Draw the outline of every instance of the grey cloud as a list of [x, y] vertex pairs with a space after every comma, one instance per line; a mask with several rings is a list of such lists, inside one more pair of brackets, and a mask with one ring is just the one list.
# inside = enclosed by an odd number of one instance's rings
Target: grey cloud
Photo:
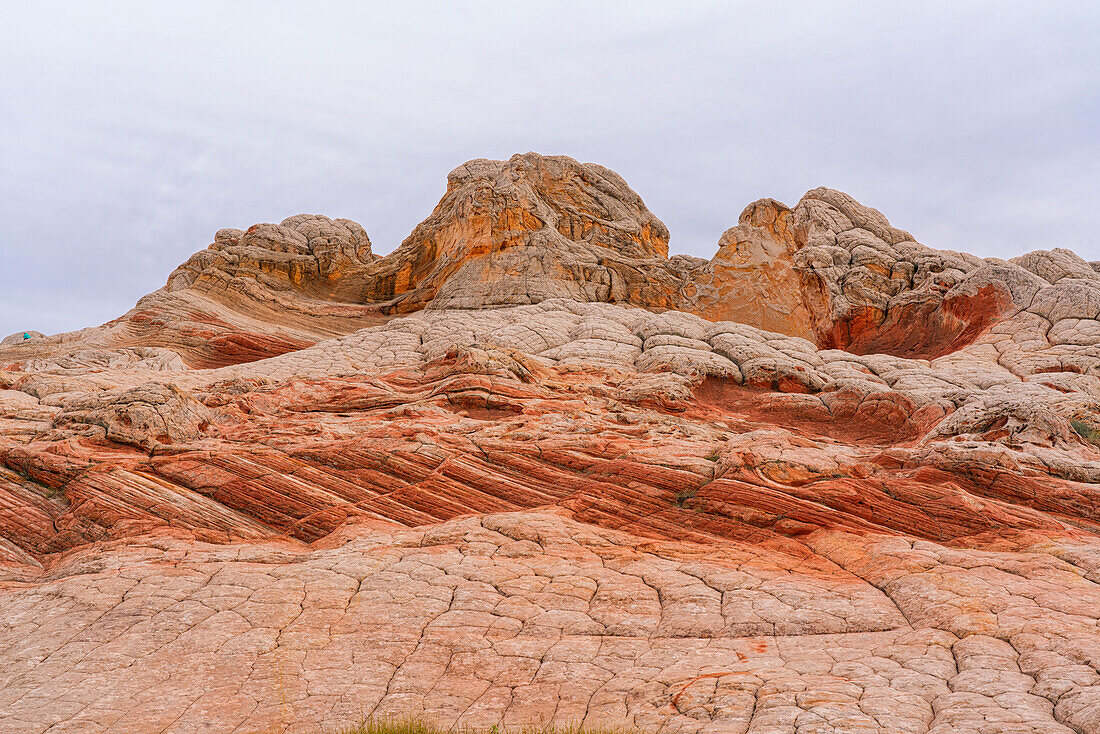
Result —
[[384, 4], [239, 4], [197, 2], [173, 6], [144, 3], [6, 5], [0, 34], [0, 335], [24, 328], [53, 332], [100, 323], [122, 313], [223, 226], [245, 226], [308, 210], [362, 221], [380, 252], [393, 249], [440, 198], [446, 173], [464, 160], [533, 150], [595, 161], [619, 171], [672, 230], [672, 250], [707, 256], [747, 202], [766, 195], [793, 202], [807, 189], [824, 184], [849, 191], [930, 245], [1007, 258], [1038, 247], [1069, 246], [1091, 260], [1100, 258], [1092, 217], [1100, 200], [1100, 9], [1092, 3], [924, 3], [908, 8], [893, 4], [615, 3]]

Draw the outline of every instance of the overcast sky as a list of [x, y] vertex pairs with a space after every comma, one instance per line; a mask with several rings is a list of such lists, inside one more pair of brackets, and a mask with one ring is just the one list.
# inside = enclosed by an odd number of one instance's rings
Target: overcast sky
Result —
[[1037, 248], [1070, 247], [1088, 259], [1100, 259], [1100, 2], [983, 2], [913, 3], [622, 2], [350, 3], [53, 3], [0, 1], [0, 336], [25, 328], [51, 333], [102, 323], [124, 312], [223, 227], [241, 227], [307, 212], [352, 218], [365, 226], [379, 254], [392, 251], [443, 195], [446, 173], [466, 160], [535, 150], [600, 163], [619, 172], [672, 231], [671, 251], [711, 257], [719, 236], [750, 201], [768, 195], [793, 205], [806, 190], [821, 185], [842, 189], [878, 209], [927, 245], [1007, 258]]

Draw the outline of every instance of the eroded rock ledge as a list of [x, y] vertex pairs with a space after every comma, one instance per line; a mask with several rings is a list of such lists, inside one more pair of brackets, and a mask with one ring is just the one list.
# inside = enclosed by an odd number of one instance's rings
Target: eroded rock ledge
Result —
[[54, 337], [22, 332], [0, 345], [0, 727], [2, 732], [315, 731], [350, 724], [363, 715], [424, 713], [447, 724], [615, 723], [658, 732], [1100, 732], [1100, 271], [1071, 252], [1056, 248], [1005, 261], [931, 249], [841, 192], [815, 188], [792, 207], [767, 199], [749, 204], [710, 261], [668, 254], [668, 231], [619, 176], [597, 165], [526, 153], [505, 161], [471, 161], [451, 173], [443, 200], [392, 255], [378, 257], [359, 224], [310, 215], [220, 233], [129, 313], [105, 325]]

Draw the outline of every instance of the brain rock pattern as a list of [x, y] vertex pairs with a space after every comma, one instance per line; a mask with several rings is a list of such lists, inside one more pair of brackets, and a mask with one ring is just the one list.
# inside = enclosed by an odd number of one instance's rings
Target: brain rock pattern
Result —
[[792, 207], [767, 198], [748, 205], [710, 260], [668, 254], [668, 230], [619, 175], [597, 165], [530, 153], [504, 161], [474, 160], [451, 172], [442, 201], [391, 255], [375, 255], [365, 229], [352, 221], [305, 214], [243, 230], [225, 228], [128, 313], [104, 325], [52, 337], [29, 329], [2, 340], [0, 356], [0, 732], [313, 732], [350, 725], [365, 716], [423, 716], [447, 725], [607, 724], [646, 731], [770, 733], [853, 732], [1088, 734], [1100, 728], [1100, 266], [1063, 249], [1033, 252], [1008, 261], [932, 249], [842, 192], [815, 188]]

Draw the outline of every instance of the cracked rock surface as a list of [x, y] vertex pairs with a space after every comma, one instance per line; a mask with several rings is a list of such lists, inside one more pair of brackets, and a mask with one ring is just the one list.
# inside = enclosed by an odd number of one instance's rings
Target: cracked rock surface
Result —
[[443, 200], [392, 255], [377, 257], [362, 226], [309, 214], [218, 235], [129, 313], [106, 325], [54, 336], [20, 331], [0, 346], [0, 732], [321, 732], [375, 715], [422, 715], [446, 725], [612, 724], [651, 732], [1089, 734], [1100, 731], [1100, 267], [1060, 248], [1003, 261], [931, 249], [843, 193], [815, 188], [792, 208], [768, 198], [749, 205], [710, 261], [668, 254], [668, 231], [618, 175], [597, 165], [529, 153], [504, 161], [471, 161], [451, 173]]

